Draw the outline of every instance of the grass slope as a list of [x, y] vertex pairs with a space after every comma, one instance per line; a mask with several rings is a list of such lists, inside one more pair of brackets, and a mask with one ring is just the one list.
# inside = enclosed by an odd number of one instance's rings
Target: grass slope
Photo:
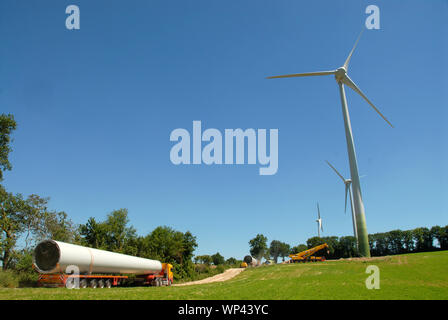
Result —
[[[368, 261], [353, 260], [331, 261], [317, 263], [266, 266], [248, 269], [229, 281], [218, 283], [180, 287], [150, 287], [70, 290], [66, 289], [42, 288], [0, 289], [0, 299], [156, 299], [337, 299], [448, 299], [448, 251], [411, 254], [378, 258]], [[381, 288], [377, 290], [367, 290], [364, 282], [368, 276], [365, 272], [368, 265], [377, 265], [380, 270]]]

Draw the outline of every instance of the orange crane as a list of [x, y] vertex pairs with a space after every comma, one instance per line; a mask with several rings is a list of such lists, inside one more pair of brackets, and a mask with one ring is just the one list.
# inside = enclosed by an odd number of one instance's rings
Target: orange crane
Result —
[[[329, 249], [328, 248], [328, 246], [325, 242], [324, 244], [317, 246], [299, 253], [294, 254], [290, 254], [289, 257], [291, 258], [290, 263], [305, 262], [310, 262], [325, 261], [325, 257], [321, 257], [311, 256], [315, 253], [325, 248]], [[329, 253], [328, 249], [326, 253]]]

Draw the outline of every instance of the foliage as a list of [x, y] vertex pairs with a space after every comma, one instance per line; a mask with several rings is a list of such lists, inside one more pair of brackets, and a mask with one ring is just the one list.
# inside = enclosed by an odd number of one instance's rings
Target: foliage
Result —
[[127, 209], [121, 209], [113, 211], [109, 214], [104, 222], [97, 222], [95, 218], [92, 217], [88, 219], [87, 223], [79, 226], [80, 239], [81, 245], [127, 254], [136, 254], [136, 248], [130, 244], [135, 244], [136, 235], [136, 231], [132, 226], [128, 226], [129, 221]]
[[6, 191], [6, 189], [0, 184], [0, 249], [1, 255], [0, 259], [2, 262], [3, 270], [7, 270], [10, 264], [11, 260], [18, 237], [24, 229], [24, 218], [26, 210], [25, 202], [20, 194], [15, 195]]
[[229, 258], [224, 262], [228, 265], [236, 265], [238, 264], [238, 260], [236, 258], [232, 257]]
[[12, 271], [6, 270], [4, 271], [0, 271], [0, 288], [14, 288], [18, 287], [19, 283], [18, 275], [14, 272]]
[[307, 245], [303, 244], [299, 244], [299, 245], [292, 247], [290, 251], [290, 254], [294, 254], [299, 253], [308, 249]]
[[291, 249], [289, 244], [276, 240], [272, 240], [269, 249], [269, 258], [272, 257], [275, 262], [276, 263], [277, 263], [278, 257], [282, 257], [283, 262], [284, 261], [286, 256], [288, 256]]
[[3, 172], [6, 170], [11, 170], [12, 166], [9, 160], [9, 154], [12, 150], [10, 146], [11, 138], [10, 136], [13, 130], [15, 130], [17, 125], [12, 114], [0, 114], [0, 181], [4, 180], [3, 179]]
[[195, 257], [195, 261], [196, 263], [200, 263], [204, 264], [209, 265], [213, 262], [212, 257], [209, 255], [200, 255]]
[[3, 270], [10, 268], [16, 253], [16, 243], [22, 237], [24, 244], [21, 249], [27, 251], [32, 249], [38, 241], [48, 238], [63, 241], [70, 242], [74, 240], [76, 236], [76, 229], [71, 221], [65, 212], [50, 211], [47, 207], [49, 198], [42, 198], [37, 195], [31, 195], [25, 200], [21, 194], [14, 194], [7, 192], [5, 188], [0, 185], [0, 251]]
[[262, 257], [268, 252], [267, 241], [267, 237], [261, 234], [257, 234], [255, 238], [254, 238], [249, 241], [250, 249], [250, 254], [258, 260]]
[[213, 263], [216, 266], [221, 265], [225, 263], [225, 259], [218, 251], [217, 253], [211, 256]]

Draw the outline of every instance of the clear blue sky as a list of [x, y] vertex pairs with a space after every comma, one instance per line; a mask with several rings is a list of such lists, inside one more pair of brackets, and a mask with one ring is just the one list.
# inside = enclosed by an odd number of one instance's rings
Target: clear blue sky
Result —
[[[448, 4], [446, 0], [418, 1], [181, 1], [25, 1], [3, 0], [0, 4], [0, 112], [13, 113], [18, 123], [10, 158], [14, 170], [5, 173], [4, 183], [9, 191], [51, 197], [51, 208], [66, 211], [76, 223], [84, 223], [91, 216], [101, 220], [113, 209], [128, 208], [131, 222], [142, 235], [161, 225], [167, 225], [182, 231], [190, 230], [197, 237], [199, 246], [195, 254], [212, 254], [219, 250], [225, 257], [242, 258], [248, 251], [248, 241], [258, 233], [296, 245], [316, 235], [316, 201], [320, 203], [325, 235], [352, 235], [351, 214], [344, 215], [344, 186], [323, 160], [329, 159], [345, 176], [349, 173], [343, 122], [337, 85], [332, 77], [265, 80], [268, 75], [335, 69], [343, 64], [366, 19], [365, 8], [374, 3], [381, 9], [381, 30], [366, 30], [351, 61], [350, 76], [396, 127], [391, 128], [358, 96], [350, 90], [347, 95], [357, 151], [360, 174], [367, 176], [361, 180], [369, 233], [448, 224], [447, 83], [447, 64]], [[279, 128], [279, 170], [275, 176], [258, 176], [258, 165], [228, 166], [175, 166], [170, 162], [169, 153], [173, 143], [168, 140], [172, 130], [178, 128], [192, 129], [192, 120], [201, 120], [204, 128], [254, 128]], [[65, 28], [65, 7], [70, 4], [79, 5], [81, 12], [81, 30], [72, 32]]]

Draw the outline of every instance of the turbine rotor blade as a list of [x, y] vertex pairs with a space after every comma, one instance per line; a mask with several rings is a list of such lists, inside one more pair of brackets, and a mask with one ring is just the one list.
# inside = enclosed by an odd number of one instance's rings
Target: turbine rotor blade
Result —
[[271, 76], [266, 78], [267, 79], [284, 78], [299, 77], [313, 76], [317, 76], [330, 75], [335, 74], [335, 73], [334, 69], [333, 71], [311, 72], [309, 73], [304, 73], [292, 74], [275, 76]]
[[317, 202], [318, 215], [318, 219], [320, 219], [320, 212], [319, 205]]
[[346, 184], [345, 187], [345, 212], [346, 214], [347, 204], [347, 200], [348, 192], [350, 187], [349, 184]]
[[331, 167], [340, 178], [345, 182], [345, 178], [339, 173], [333, 165], [332, 166], [330, 162], [326, 160], [327, 164]]
[[346, 60], [343, 66], [344, 66], [345, 69], [348, 70], [348, 66], [351, 59], [352, 55], [354, 52], [361, 37], [364, 31], [364, 28], [363, 28], [356, 41], [355, 44]]
[[342, 81], [345, 84], [348, 86], [366, 100], [367, 103], [380, 115], [392, 128], [394, 127], [387, 119], [374, 105], [365, 95], [358, 87], [350, 78], [348, 75], [345, 75]]

